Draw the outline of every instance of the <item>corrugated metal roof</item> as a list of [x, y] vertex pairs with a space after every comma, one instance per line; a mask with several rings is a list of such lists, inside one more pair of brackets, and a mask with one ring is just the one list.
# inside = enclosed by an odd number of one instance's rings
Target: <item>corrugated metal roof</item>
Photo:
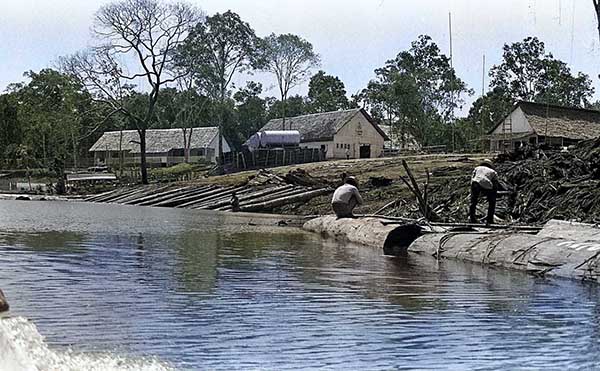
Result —
[[[146, 131], [146, 153], [165, 153], [173, 149], [184, 149], [184, 143], [183, 130], [179, 128], [173, 129], [151, 129]], [[137, 130], [126, 130], [122, 132], [122, 141], [120, 131], [115, 131], [105, 132], [99, 140], [90, 148], [89, 152], [115, 151], [119, 151], [119, 142], [121, 142], [121, 150], [134, 153], [140, 153], [139, 144], [139, 136]], [[190, 148], [195, 149], [208, 147], [217, 135], [218, 131], [218, 127], [198, 127], [192, 129], [192, 134]], [[189, 135], [189, 131], [185, 134]]]

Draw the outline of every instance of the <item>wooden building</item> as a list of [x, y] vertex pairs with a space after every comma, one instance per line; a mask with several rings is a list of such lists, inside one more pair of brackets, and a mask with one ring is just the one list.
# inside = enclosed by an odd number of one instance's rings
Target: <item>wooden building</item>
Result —
[[282, 119], [275, 119], [268, 122], [260, 131], [283, 130], [296, 130], [301, 134], [300, 147], [311, 148], [319, 149], [327, 159], [360, 158], [374, 158], [382, 156], [385, 142], [390, 139], [364, 109], [352, 109], [350, 110], [337, 111], [298, 116], [285, 119], [285, 128]]
[[[125, 164], [140, 163], [140, 155], [139, 136], [136, 130], [105, 132], [88, 151], [93, 153], [95, 165], [114, 165], [119, 163], [120, 154], [123, 154]], [[185, 162], [184, 139], [183, 129], [177, 128], [175, 129], [150, 129], [146, 131], [146, 152], [148, 165], [156, 167], [169, 166]], [[202, 161], [215, 162], [218, 151], [218, 127], [198, 127], [192, 129], [190, 144], [190, 155], [189, 162], [197, 162]], [[232, 151], [228, 143], [223, 137], [223, 153]], [[190, 134], [188, 128], [186, 135]]]
[[511, 113], [498, 123], [488, 132], [491, 152], [505, 151], [511, 151], [524, 144], [539, 145], [545, 145], [557, 147], [570, 145], [582, 140], [595, 138], [600, 136], [600, 111], [521, 101], [515, 104]]

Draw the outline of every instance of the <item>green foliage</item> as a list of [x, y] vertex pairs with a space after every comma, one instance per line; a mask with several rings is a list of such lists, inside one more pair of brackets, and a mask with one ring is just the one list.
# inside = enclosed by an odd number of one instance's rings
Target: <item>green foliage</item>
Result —
[[220, 162], [223, 157], [221, 135], [225, 134], [231, 130], [225, 126], [226, 118], [229, 114], [228, 99], [230, 95], [229, 87], [233, 77], [237, 72], [252, 68], [257, 64], [257, 54], [259, 40], [256, 36], [254, 30], [235, 13], [228, 11], [222, 14], [218, 13], [197, 24], [185, 41], [178, 49], [175, 62], [178, 68], [188, 71], [194, 79], [195, 87], [206, 94], [214, 100], [218, 119], [219, 135], [218, 156]]
[[190, 179], [193, 174], [202, 170], [204, 168], [196, 164], [181, 163], [174, 166], [162, 168], [155, 168], [150, 170], [150, 174], [151, 178], [160, 182], [174, 181], [179, 180], [186, 178]]
[[589, 99], [594, 93], [589, 76], [580, 72], [576, 76], [572, 74], [570, 69], [565, 62], [555, 59], [552, 54], [546, 53], [544, 43], [535, 37], [527, 37], [523, 41], [504, 45], [503, 50], [503, 59], [501, 63], [493, 67], [490, 71], [491, 80], [490, 85], [492, 89], [498, 89], [506, 94], [512, 101], [521, 100], [569, 106], [583, 107], [589, 104]]
[[313, 49], [312, 44], [306, 40], [296, 35], [290, 34], [286, 34], [278, 35], [272, 34], [261, 41], [260, 56], [259, 62], [262, 70], [272, 73], [276, 78], [279, 89], [282, 105], [279, 111], [284, 120], [286, 116], [293, 116], [286, 105], [289, 91], [294, 87], [299, 85], [307, 79], [310, 73], [310, 70], [318, 66], [320, 62], [320, 57]]
[[440, 52], [438, 47], [429, 36], [421, 36], [412, 43], [410, 50], [400, 52], [395, 59], [387, 61], [384, 67], [375, 70], [376, 78], [370, 82], [361, 94], [360, 98], [369, 106], [374, 117], [389, 123], [396, 132], [403, 133], [411, 133], [420, 144], [426, 146], [452, 143], [452, 135], [446, 135], [444, 127], [452, 123], [454, 110], [461, 107], [464, 102], [463, 96], [471, 93], [464, 82], [456, 76], [455, 70], [451, 67], [449, 58]]
[[236, 105], [238, 133], [244, 139], [239, 141], [242, 142], [260, 129], [267, 121], [267, 109], [265, 100], [259, 96], [262, 92], [262, 84], [251, 81], [247, 83], [246, 87], [235, 93], [233, 97]]
[[205, 21], [198, 22], [184, 42], [177, 50], [176, 65], [181, 68], [186, 70], [193, 75], [195, 84], [199, 90], [207, 94], [217, 101], [221, 102], [229, 96], [228, 87], [235, 73], [252, 68], [256, 62], [257, 50], [259, 41], [250, 25], [242, 21], [238, 14], [229, 11], [207, 17]]
[[309, 84], [308, 98], [311, 112], [325, 112], [349, 109], [351, 105], [346, 95], [345, 87], [342, 81], [336, 76], [326, 75], [324, 71], [319, 71], [318, 73], [311, 77]]
[[299, 95], [295, 95], [288, 98], [285, 103], [272, 97], [267, 99], [268, 113], [267, 119], [269, 120], [283, 117], [285, 111], [288, 117], [292, 117], [299, 116], [311, 113], [309, 105], [305, 98]]

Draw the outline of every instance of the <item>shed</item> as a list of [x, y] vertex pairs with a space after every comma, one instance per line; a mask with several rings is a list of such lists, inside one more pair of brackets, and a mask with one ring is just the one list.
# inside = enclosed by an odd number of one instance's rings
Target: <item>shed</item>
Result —
[[[94, 163], [107, 165], [119, 163], [119, 153], [123, 153], [125, 164], [140, 163], [139, 133], [135, 130], [126, 130], [122, 131], [110, 131], [103, 134], [89, 150], [94, 154]], [[152, 166], [171, 166], [185, 161], [184, 144], [184, 131], [180, 128], [173, 129], [150, 129], [146, 131], [146, 152], [148, 164]], [[186, 130], [186, 137], [191, 129], [190, 151], [190, 162], [206, 161], [215, 162], [218, 151], [218, 127], [197, 127]], [[232, 151], [228, 143], [223, 137], [223, 153]]]
[[384, 142], [389, 139], [385, 133], [364, 109], [347, 110], [319, 113], [287, 118], [284, 123], [282, 119], [274, 119], [268, 122], [260, 131], [286, 130], [297, 130], [300, 134], [300, 146], [307, 148], [317, 148], [325, 153], [325, 158], [331, 159], [336, 158], [372, 158], [379, 157], [383, 154]]
[[491, 151], [500, 151], [505, 150], [510, 151], [524, 144], [529, 144], [533, 145], [544, 144], [551, 146], [567, 146], [582, 140], [600, 137], [600, 111], [573, 107], [568, 107], [539, 103], [520, 101], [515, 104], [512, 111], [502, 120], [497, 123], [488, 133]]

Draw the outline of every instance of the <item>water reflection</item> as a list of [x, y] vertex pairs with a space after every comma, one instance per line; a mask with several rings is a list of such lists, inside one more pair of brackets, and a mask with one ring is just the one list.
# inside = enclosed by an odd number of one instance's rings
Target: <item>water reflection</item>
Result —
[[[292, 229], [261, 229], [237, 219], [234, 225], [224, 223], [223, 214], [192, 213], [188, 211], [108, 206], [90, 212], [91, 205], [58, 204], [41, 209], [21, 205], [17, 216], [0, 236], [0, 285], [9, 297], [13, 312], [33, 320], [52, 347], [140, 356], [154, 355], [183, 369], [296, 369], [317, 368], [346, 369], [436, 369], [593, 368], [600, 360], [599, 295], [596, 287], [569, 281], [546, 281], [515, 272], [421, 256], [398, 259], [385, 258], [379, 250], [324, 241], [317, 236]], [[14, 204], [0, 204], [0, 220], [10, 220], [6, 215]], [[41, 213], [48, 218], [41, 229], [30, 222]], [[68, 216], [60, 224], [58, 215]]]

